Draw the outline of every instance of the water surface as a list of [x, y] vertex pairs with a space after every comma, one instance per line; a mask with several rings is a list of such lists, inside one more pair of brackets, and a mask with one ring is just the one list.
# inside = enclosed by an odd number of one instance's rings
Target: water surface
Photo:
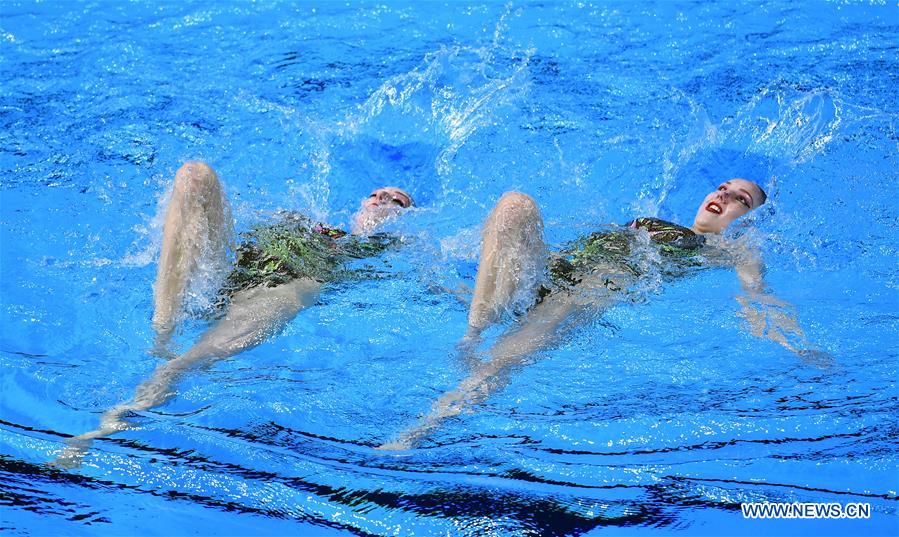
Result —
[[[897, 227], [897, 22], [895, 6], [854, 3], [604, 3], [362, 4], [9, 2], [0, 7], [0, 167], [2, 174], [0, 341], [0, 528], [8, 534], [374, 534], [553, 535], [673, 533], [708, 534], [895, 534], [897, 530]], [[480, 222], [504, 190], [523, 190], [539, 201], [552, 245], [563, 244], [604, 224], [652, 214], [688, 224], [698, 200], [721, 179], [739, 175], [761, 182], [771, 197], [766, 207], [737, 230], [761, 245], [771, 292], [794, 305], [803, 331], [836, 362], [823, 368], [804, 363], [778, 345], [750, 336], [735, 299], [742, 291], [732, 270], [707, 270], [674, 282], [650, 279], [635, 300], [613, 307], [511, 374], [507, 386], [460, 416], [447, 420], [415, 449], [390, 454], [373, 449], [412, 423], [469, 372], [454, 350], [467, 322], [465, 305], [432, 284], [453, 288], [474, 279]], [[346, 225], [361, 196], [385, 182], [409, 188], [420, 208], [392, 226], [407, 246], [378, 261], [388, 278], [334, 285], [275, 338], [248, 352], [197, 371], [180, 382], [176, 399], [132, 418], [134, 428], [95, 443], [78, 471], [47, 467], [67, 437], [94, 428], [102, 411], [126, 399], [161, 360], [151, 354], [151, 289], [161, 233], [160, 217], [175, 170], [187, 159], [204, 159], [219, 170], [241, 231], [283, 209], [299, 210], [334, 225]], [[746, 501], [867, 502], [874, 509], [870, 520], [745, 521], [738, 505]], [[189, 320], [176, 340], [183, 351], [209, 324], [201, 318]], [[193, 304], [199, 308], [213, 290], [200, 288]]]

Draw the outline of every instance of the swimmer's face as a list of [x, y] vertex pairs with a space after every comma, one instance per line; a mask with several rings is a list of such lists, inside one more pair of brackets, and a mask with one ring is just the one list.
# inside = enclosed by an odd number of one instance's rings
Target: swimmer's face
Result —
[[411, 198], [403, 189], [395, 187], [384, 187], [374, 190], [368, 198], [363, 199], [353, 221], [352, 230], [353, 234], [367, 234], [387, 219], [414, 205]]
[[720, 233], [729, 226], [732, 222], [763, 204], [765, 199], [761, 188], [753, 182], [748, 180], [735, 178], [722, 183], [717, 189], [705, 197], [697, 212], [692, 229], [700, 233]]

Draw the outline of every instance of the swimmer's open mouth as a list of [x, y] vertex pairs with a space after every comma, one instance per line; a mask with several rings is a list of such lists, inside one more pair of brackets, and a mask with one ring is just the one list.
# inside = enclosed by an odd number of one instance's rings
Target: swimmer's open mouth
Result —
[[710, 202], [706, 207], [706, 211], [712, 212], [716, 214], [722, 214], [723, 211], [720, 205], [719, 205], [715, 202]]

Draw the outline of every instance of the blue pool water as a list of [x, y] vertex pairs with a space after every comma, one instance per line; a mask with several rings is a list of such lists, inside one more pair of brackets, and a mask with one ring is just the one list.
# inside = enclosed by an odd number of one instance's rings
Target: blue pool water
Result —
[[[897, 535], [897, 447], [897, 242], [899, 17], [894, 3], [842, 2], [473, 3], [27, 2], [7, 0], [0, 7], [0, 263], [0, 532], [6, 535], [433, 535], [765, 534]], [[454, 349], [466, 326], [466, 305], [434, 288], [473, 283], [480, 222], [504, 190], [529, 192], [542, 208], [549, 243], [557, 246], [608, 223], [651, 214], [689, 224], [699, 199], [720, 180], [734, 175], [759, 180], [772, 197], [764, 209], [737, 230], [761, 245], [769, 290], [792, 305], [809, 340], [834, 357], [833, 365], [809, 365], [770, 340], [754, 338], [738, 312], [739, 283], [731, 270], [707, 270], [677, 281], [649, 278], [633, 300], [614, 306], [510, 374], [508, 384], [461, 415], [446, 420], [414, 449], [394, 453], [373, 449], [412, 424], [470, 371]], [[333, 225], [346, 225], [360, 197], [387, 181], [410, 189], [420, 208], [392, 226], [408, 246], [377, 261], [387, 277], [333, 286], [270, 342], [187, 375], [168, 404], [130, 417], [133, 428], [97, 441], [78, 470], [48, 466], [70, 436], [94, 429], [103, 410], [128, 399], [162, 359], [152, 355], [151, 295], [164, 206], [175, 170], [189, 158], [209, 161], [223, 178], [239, 231], [283, 209], [301, 210]], [[868, 503], [873, 512], [864, 520], [744, 520], [739, 504], [751, 501]], [[176, 342], [183, 351], [209, 324], [201, 315], [186, 322]], [[191, 305], [198, 310], [215, 291], [199, 288]]]

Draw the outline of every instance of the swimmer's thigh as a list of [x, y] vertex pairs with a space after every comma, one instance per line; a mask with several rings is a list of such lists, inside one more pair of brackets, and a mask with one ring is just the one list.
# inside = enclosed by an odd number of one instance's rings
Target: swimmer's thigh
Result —
[[508, 309], [514, 309], [518, 302], [533, 301], [547, 262], [545, 244], [543, 238], [543, 222], [538, 208], [533, 199], [523, 193], [511, 192], [503, 195], [489, 215], [483, 226], [481, 251], [473, 298], [469, 313], [469, 330], [477, 332], [498, 319], [502, 312]]
[[212, 168], [201, 162], [187, 162], [177, 172], [171, 200], [167, 209], [163, 232], [163, 240], [154, 290], [154, 306], [153, 325], [158, 334], [164, 336], [171, 332], [174, 320], [182, 306], [186, 286], [203, 260], [213, 263], [220, 263], [224, 259], [231, 236], [231, 224], [227, 216], [228, 210], [221, 183]]

